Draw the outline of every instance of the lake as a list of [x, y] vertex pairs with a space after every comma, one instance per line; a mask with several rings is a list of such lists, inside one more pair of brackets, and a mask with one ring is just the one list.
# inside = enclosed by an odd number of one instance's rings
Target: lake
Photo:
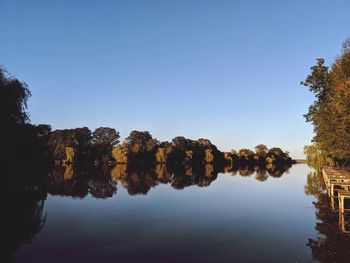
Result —
[[339, 229], [338, 214], [330, 210], [330, 202], [312, 169], [304, 164], [295, 164], [284, 174], [272, 175], [268, 173], [240, 171], [229, 173], [221, 173], [212, 177], [195, 179], [193, 175], [182, 176], [180, 180], [174, 179], [174, 175], [158, 172], [155, 179], [155, 175], [139, 172], [129, 173], [125, 175], [114, 171], [110, 178], [98, 180], [79, 180], [70, 168], [57, 172], [52, 172], [48, 186], [48, 193], [40, 208], [43, 220], [41, 228], [32, 240], [19, 246], [13, 256], [16, 262], [312, 262], [345, 262], [349, 259], [350, 247], [349, 236], [344, 234]]

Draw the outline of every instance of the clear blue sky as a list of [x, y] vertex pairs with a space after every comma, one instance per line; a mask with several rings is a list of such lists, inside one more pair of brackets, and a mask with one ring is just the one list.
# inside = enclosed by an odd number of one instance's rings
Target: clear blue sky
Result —
[[115, 127], [124, 139], [131, 130], [148, 130], [158, 139], [167, 141], [180, 134], [193, 139], [200, 137], [208, 138], [222, 150], [250, 147], [263, 143], [270, 147], [278, 146], [290, 151], [293, 157], [303, 157], [302, 148], [312, 139], [312, 127], [304, 122], [303, 116], [314, 97], [299, 84], [307, 75], [316, 58], [324, 57], [329, 65], [339, 53], [343, 42], [350, 34], [350, 0], [233, 1], [177, 1], [164, 0], [160, 1], [72, 1], [32, 1], [0, 0], [0, 63], [10, 72], [28, 84], [32, 92], [29, 107], [32, 123], [50, 123], [54, 129], [87, 126], [92, 129], [101, 126]]

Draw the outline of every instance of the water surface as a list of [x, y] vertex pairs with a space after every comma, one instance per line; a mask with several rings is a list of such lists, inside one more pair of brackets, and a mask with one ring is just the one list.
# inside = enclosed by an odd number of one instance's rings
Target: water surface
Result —
[[[169, 175], [166, 179], [136, 172], [123, 177], [113, 176], [106, 181], [73, 181], [74, 175], [68, 173], [56, 174], [54, 180], [50, 182], [49, 193], [44, 203], [43, 214], [46, 218], [41, 230], [30, 243], [20, 246], [15, 256], [17, 262], [308, 262], [327, 261], [322, 252], [324, 242], [318, 243], [319, 238], [327, 239], [317, 228], [317, 224], [323, 223], [332, 228], [339, 244], [339, 238], [345, 238], [342, 242], [348, 242], [348, 238], [339, 232], [337, 219], [327, 210], [333, 218], [328, 222], [322, 222], [317, 216], [319, 210], [313, 202], [319, 202], [320, 196], [305, 194], [305, 186], [310, 188], [312, 183], [306, 176], [313, 170], [302, 164], [292, 166], [284, 175], [271, 176], [267, 173], [245, 172], [223, 173], [210, 177], [192, 181], [182, 185]], [[350, 249], [335, 251], [342, 259]], [[324, 196], [325, 206], [329, 201]]]

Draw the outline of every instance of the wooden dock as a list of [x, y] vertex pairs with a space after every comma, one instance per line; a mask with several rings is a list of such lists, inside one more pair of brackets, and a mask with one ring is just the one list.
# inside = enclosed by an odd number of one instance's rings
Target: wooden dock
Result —
[[[350, 200], [350, 172], [348, 171], [332, 168], [323, 168], [322, 173], [329, 197], [331, 198], [331, 206], [333, 211], [339, 211], [339, 223], [340, 231], [346, 234], [350, 234], [350, 230], [345, 228], [345, 213], [350, 211], [350, 207], [346, 207], [345, 202], [346, 198]], [[336, 209], [335, 204], [338, 199], [338, 209]]]

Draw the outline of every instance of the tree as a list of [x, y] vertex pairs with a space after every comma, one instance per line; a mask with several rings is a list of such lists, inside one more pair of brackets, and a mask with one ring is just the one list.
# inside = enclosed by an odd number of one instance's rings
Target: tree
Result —
[[275, 147], [271, 148], [268, 152], [268, 155], [272, 155], [277, 157], [278, 156], [284, 156], [285, 154], [282, 149], [277, 147]]
[[254, 155], [254, 152], [248, 149], [240, 149], [238, 153], [239, 156], [242, 161], [247, 161], [251, 159]]
[[142, 148], [146, 149], [146, 145], [148, 141], [152, 139], [152, 135], [147, 131], [135, 131], [135, 130], [130, 133], [130, 134], [126, 139], [127, 143], [132, 144], [138, 144], [143, 147]]
[[313, 143], [313, 144], [305, 146], [304, 149], [304, 154], [306, 155], [306, 159], [308, 166], [312, 167], [316, 170], [320, 172], [324, 165], [334, 165], [331, 159], [327, 157], [325, 153], [320, 149], [316, 143]]
[[190, 150], [192, 150], [194, 147], [195, 142], [193, 140], [185, 138], [186, 137], [180, 136], [176, 136], [178, 137], [173, 138], [172, 142], [173, 142], [175, 147], [183, 151]]
[[197, 140], [198, 144], [205, 147], [210, 148], [213, 146], [213, 145], [210, 140], [202, 138], [201, 138]]
[[74, 160], [74, 148], [72, 147], [66, 147], [65, 151], [66, 155], [66, 159], [64, 160], [68, 163], [72, 163]]
[[120, 135], [119, 134], [114, 128], [105, 127], [101, 127], [96, 129], [95, 130], [92, 134], [92, 143], [106, 147], [108, 146], [112, 147], [118, 144], [119, 142]]
[[157, 150], [156, 155], [156, 159], [157, 163], [161, 163], [165, 164], [167, 160], [166, 148], [160, 147]]
[[70, 129], [60, 130], [55, 130], [50, 134], [50, 138], [48, 143], [52, 151], [52, 155], [55, 160], [61, 160], [65, 159], [66, 155], [66, 147], [73, 147], [75, 151], [75, 158], [82, 159], [80, 158], [89, 153], [88, 150], [91, 143], [91, 131], [86, 127], [81, 128]]
[[26, 84], [13, 77], [8, 76], [7, 72], [0, 65], [0, 114], [3, 127], [10, 127], [14, 125], [22, 125], [29, 122], [29, 117], [26, 111], [27, 107], [27, 101], [31, 94]]
[[118, 163], [127, 164], [128, 160], [128, 154], [129, 154], [127, 145], [123, 144], [124, 145], [119, 145], [114, 147], [112, 150], [112, 156], [115, 160]]
[[305, 116], [307, 122], [311, 122], [314, 127], [314, 136], [313, 141], [326, 156], [331, 158], [339, 164], [342, 165], [350, 163], [350, 40], [346, 40], [344, 44], [341, 54], [329, 68], [324, 65], [324, 59], [318, 59], [316, 65], [311, 68], [311, 72], [301, 84], [309, 88], [309, 90], [315, 94], [315, 101], [309, 108], [308, 112]]
[[256, 154], [260, 157], [265, 157], [268, 151], [268, 150], [267, 146], [263, 144], [258, 144], [260, 145], [255, 146], [255, 150]]

